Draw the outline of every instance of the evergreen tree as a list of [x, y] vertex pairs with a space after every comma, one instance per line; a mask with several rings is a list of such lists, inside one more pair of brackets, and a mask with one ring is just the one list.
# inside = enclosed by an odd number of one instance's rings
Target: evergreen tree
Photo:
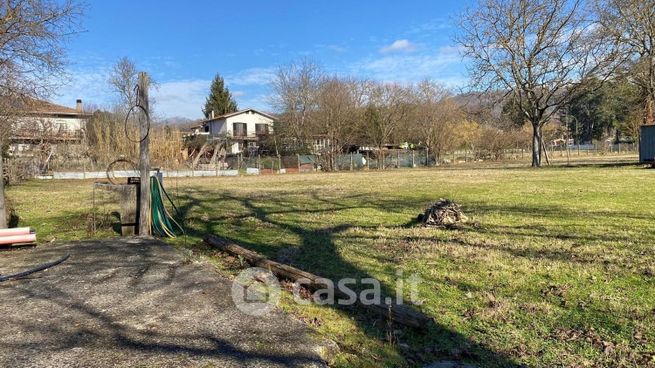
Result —
[[224, 80], [218, 73], [212, 82], [210, 90], [210, 95], [207, 97], [203, 111], [206, 118], [211, 117], [211, 112], [214, 111], [214, 114], [217, 116], [237, 111], [238, 107], [229, 89], [225, 85]]
[[583, 142], [590, 142], [617, 134], [617, 130], [625, 132], [634, 118], [633, 113], [640, 108], [639, 90], [627, 80], [623, 78], [617, 78], [607, 81], [602, 86], [599, 80], [592, 80], [581, 94], [572, 100], [568, 107], [568, 113], [570, 117], [564, 117], [568, 122], [570, 132], [576, 137], [576, 141]]

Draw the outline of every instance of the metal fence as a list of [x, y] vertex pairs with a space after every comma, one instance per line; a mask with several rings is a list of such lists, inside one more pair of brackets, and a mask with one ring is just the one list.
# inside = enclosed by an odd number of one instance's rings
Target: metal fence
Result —
[[[270, 156], [241, 154], [228, 156], [210, 163], [198, 164], [194, 166], [189, 163], [183, 163], [175, 167], [160, 167], [170, 176], [230, 176], [242, 174], [264, 174], [325, 171], [381, 170], [386, 169], [431, 167], [443, 164], [457, 164], [475, 161], [518, 160], [530, 160], [531, 150], [516, 148], [494, 152], [463, 150], [451, 151], [437, 156], [425, 149], [407, 150], [384, 150], [380, 152], [356, 152], [329, 157], [324, 155], [298, 155]], [[14, 181], [32, 177], [41, 177], [81, 179], [86, 178], [102, 178], [106, 167], [78, 161], [70, 160], [63, 162], [53, 161], [47, 168], [28, 158], [5, 160], [5, 175]], [[638, 144], [595, 144], [560, 146], [551, 146], [546, 149], [550, 159], [571, 158], [578, 156], [619, 155], [637, 154]]]
[[[336, 171], [374, 170], [404, 168], [432, 167], [436, 165], [462, 163], [477, 161], [512, 160], [528, 160], [531, 156], [531, 150], [518, 148], [503, 150], [499, 152], [486, 152], [466, 150], [451, 151], [437, 156], [427, 150], [385, 150], [381, 152], [358, 152], [338, 155], [332, 160], [333, 165], [327, 163], [331, 159], [324, 155], [287, 155], [283, 156], [239, 155], [230, 156], [215, 164], [199, 165], [200, 170], [232, 170], [245, 171], [251, 173], [302, 172], [335, 170]], [[552, 146], [547, 148], [547, 153], [550, 158], [570, 157], [587, 155], [618, 154], [635, 154], [639, 146], [635, 144], [588, 144], [571, 146]]]

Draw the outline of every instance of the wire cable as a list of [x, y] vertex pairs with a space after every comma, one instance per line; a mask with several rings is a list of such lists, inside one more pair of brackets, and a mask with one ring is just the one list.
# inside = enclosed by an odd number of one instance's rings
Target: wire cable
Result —
[[[140, 143], [146, 140], [149, 135], [150, 131], [150, 117], [148, 111], [144, 107], [137, 103], [130, 108], [127, 112], [124, 123], [124, 127], [126, 138], [130, 141], [134, 143]], [[137, 107], [143, 112], [146, 117], [147, 128], [146, 133], [142, 138], [138, 140], [134, 140], [130, 137], [128, 129], [128, 122], [130, 115]]]
[[63, 257], [53, 262], [43, 264], [32, 269], [18, 273], [10, 275], [4, 276], [0, 276], [0, 282], [19, 279], [24, 278], [29, 275], [38, 272], [43, 271], [50, 268], [60, 264], [67, 260], [71, 256], [68, 254]]

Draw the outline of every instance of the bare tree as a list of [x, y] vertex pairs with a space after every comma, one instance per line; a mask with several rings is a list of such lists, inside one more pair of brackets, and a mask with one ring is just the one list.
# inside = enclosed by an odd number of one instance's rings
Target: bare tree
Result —
[[632, 66], [630, 76], [634, 83], [641, 89], [644, 99], [644, 124], [655, 124], [655, 0], [596, 0], [597, 11], [600, 15], [600, 22], [606, 32], [622, 46], [626, 57]]
[[360, 128], [360, 138], [364, 144], [371, 144], [377, 148], [379, 159], [382, 159], [382, 168], [384, 168], [383, 147], [387, 144], [393, 143], [394, 136], [408, 116], [411, 108], [411, 89], [402, 85], [391, 83], [373, 84], [367, 97], [367, 104], [364, 115], [363, 124]]
[[415, 86], [414, 95], [414, 108], [411, 121], [411, 135], [417, 140], [423, 143], [435, 156], [435, 162], [438, 163], [444, 151], [456, 148], [458, 139], [456, 123], [464, 121], [463, 113], [452, 99], [449, 91], [444, 87], [428, 80], [424, 80]]
[[353, 79], [345, 79], [334, 76], [325, 80], [321, 86], [317, 98], [317, 110], [315, 114], [313, 133], [327, 137], [329, 144], [325, 150], [327, 161], [326, 170], [338, 170], [336, 159], [345, 147], [354, 143], [365, 92], [362, 83]]
[[509, 93], [533, 128], [532, 151], [532, 167], [541, 167], [542, 147], [543, 143], [542, 128], [558, 110], [579, 92], [580, 87], [593, 75], [603, 79], [612, 72], [616, 54], [613, 44], [604, 33], [598, 31], [597, 23], [583, 0], [481, 0], [476, 8], [467, 10], [460, 18], [461, 34], [457, 39], [463, 50], [463, 54], [471, 60], [470, 69], [473, 86], [488, 91], [501, 91]]
[[124, 109], [128, 109], [136, 102], [136, 89], [138, 78], [138, 71], [134, 62], [126, 57], [119, 59], [112, 69], [108, 82], [113, 90], [119, 98], [119, 106]]
[[[64, 73], [65, 62], [64, 41], [71, 35], [77, 32], [82, 12], [82, 7], [73, 1], [37, 0], [9, 0], [0, 2], [0, 100], [0, 123], [1, 137], [5, 138], [18, 118], [20, 103], [15, 102], [25, 98], [46, 96], [57, 85]], [[7, 227], [4, 191], [4, 180], [0, 180], [0, 227]], [[1, 158], [0, 160], [0, 173], [4, 172]]]
[[285, 135], [293, 139], [297, 147], [306, 148], [310, 137], [311, 115], [316, 110], [318, 93], [325, 78], [322, 69], [315, 63], [309, 60], [303, 60], [279, 68], [272, 84], [273, 95], [272, 102], [273, 106], [282, 113], [281, 118], [285, 124], [278, 128], [286, 130], [282, 132], [277, 131], [275, 135]]

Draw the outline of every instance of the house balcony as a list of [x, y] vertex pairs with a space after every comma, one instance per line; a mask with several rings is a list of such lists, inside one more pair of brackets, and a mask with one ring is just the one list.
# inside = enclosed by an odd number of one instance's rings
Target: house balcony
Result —
[[10, 141], [14, 142], [29, 143], [33, 143], [48, 142], [52, 143], [65, 142], [78, 142], [83, 139], [84, 135], [82, 130], [68, 131], [69, 130], [52, 131], [46, 130], [46, 131], [31, 129], [15, 129], [10, 136]]
[[251, 133], [253, 132], [247, 133], [233, 132], [229, 137], [235, 140], [258, 140], [266, 137], [270, 134], [266, 133]]

